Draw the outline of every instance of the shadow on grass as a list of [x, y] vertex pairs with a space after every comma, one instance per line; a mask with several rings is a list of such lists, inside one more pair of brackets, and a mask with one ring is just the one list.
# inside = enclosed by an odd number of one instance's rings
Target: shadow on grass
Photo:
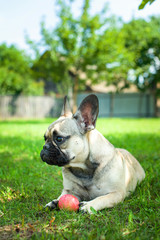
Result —
[[[123, 148], [127, 150], [133, 154], [137, 159], [145, 165], [147, 161], [155, 162], [160, 160], [160, 149], [159, 145], [160, 141], [160, 135], [144, 133], [138, 134], [126, 133], [128, 134], [118, 134], [120, 135], [111, 134], [107, 137], [105, 136], [115, 147], [119, 148]], [[5, 164], [16, 162], [19, 158], [23, 163], [24, 159], [24, 153], [25, 155], [25, 160], [27, 155], [28, 155], [28, 160], [32, 159], [34, 155], [35, 160], [39, 159], [40, 161], [40, 152], [43, 146], [44, 142], [43, 137], [40, 139], [30, 139], [30, 136], [25, 136], [20, 137], [20, 136], [11, 137], [13, 136], [1, 136], [0, 147], [0, 157], [2, 166]]]

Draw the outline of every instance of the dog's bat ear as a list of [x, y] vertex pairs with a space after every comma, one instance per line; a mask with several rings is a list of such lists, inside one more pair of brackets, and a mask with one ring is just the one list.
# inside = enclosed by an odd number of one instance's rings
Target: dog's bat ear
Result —
[[74, 115], [74, 117], [77, 121], [79, 125], [83, 131], [83, 133], [91, 130], [95, 128], [95, 125], [96, 121], [99, 111], [99, 102], [97, 96], [93, 94], [92, 94], [88, 96], [82, 101], [82, 102], [79, 107], [77, 111]]
[[61, 116], [70, 117], [72, 117], [73, 114], [72, 113], [69, 102], [67, 96], [64, 97], [64, 102], [61, 114]]

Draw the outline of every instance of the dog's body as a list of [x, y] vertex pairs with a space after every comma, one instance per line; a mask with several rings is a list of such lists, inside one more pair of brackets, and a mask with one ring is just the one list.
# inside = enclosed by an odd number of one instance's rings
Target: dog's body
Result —
[[41, 159], [49, 164], [52, 164], [62, 166], [63, 176], [63, 185], [64, 189], [58, 199], [51, 202], [46, 205], [51, 208], [55, 208], [60, 197], [65, 194], [72, 194], [77, 197], [79, 201], [83, 201], [80, 207], [80, 210], [91, 213], [91, 206], [96, 210], [112, 207], [119, 202], [123, 201], [123, 199], [135, 190], [137, 183], [142, 181], [145, 176], [144, 170], [135, 158], [130, 153], [123, 149], [116, 148], [108, 141], [94, 128], [98, 113], [98, 100], [95, 95], [91, 95], [83, 100], [76, 114], [72, 115], [69, 109], [68, 104], [65, 99], [64, 106], [61, 117], [56, 121], [50, 125], [45, 135], [46, 142], [42, 151], [41, 152]]

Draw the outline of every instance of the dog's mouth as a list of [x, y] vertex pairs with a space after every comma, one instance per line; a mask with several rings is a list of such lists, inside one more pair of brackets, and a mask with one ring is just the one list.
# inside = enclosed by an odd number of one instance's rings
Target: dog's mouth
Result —
[[46, 143], [48, 144], [45, 144], [40, 154], [40, 156], [42, 160], [43, 161], [50, 165], [64, 166], [68, 164], [69, 164], [69, 159], [59, 148], [55, 146], [51, 143]]

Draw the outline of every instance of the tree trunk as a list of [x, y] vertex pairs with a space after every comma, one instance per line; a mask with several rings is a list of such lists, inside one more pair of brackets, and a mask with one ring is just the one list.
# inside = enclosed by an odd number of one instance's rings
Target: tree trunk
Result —
[[71, 85], [68, 90], [68, 94], [70, 106], [73, 111], [73, 88]]
[[73, 113], [75, 113], [77, 109], [77, 101], [78, 87], [78, 76], [76, 76], [74, 77], [73, 92]]

